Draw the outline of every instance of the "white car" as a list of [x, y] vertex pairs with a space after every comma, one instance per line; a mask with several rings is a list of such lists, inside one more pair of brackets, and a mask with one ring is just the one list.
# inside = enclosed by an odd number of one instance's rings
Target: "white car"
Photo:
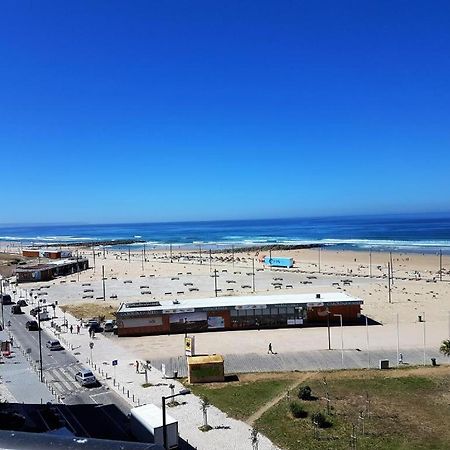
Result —
[[75, 378], [75, 380], [79, 382], [82, 386], [89, 386], [98, 384], [97, 380], [91, 370], [87, 369], [81, 369], [80, 371], [76, 373]]
[[63, 348], [59, 341], [57, 340], [50, 340], [46, 342], [46, 347], [52, 351], [57, 350], [63, 350]]

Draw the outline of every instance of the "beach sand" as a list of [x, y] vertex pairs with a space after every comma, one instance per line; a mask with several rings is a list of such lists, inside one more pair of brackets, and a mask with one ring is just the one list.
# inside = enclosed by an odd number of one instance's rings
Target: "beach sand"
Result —
[[[284, 256], [295, 258], [295, 267], [289, 270], [264, 268], [259, 260], [265, 252], [236, 252], [233, 264], [231, 253], [213, 254], [211, 262], [208, 253], [202, 252], [202, 261], [198, 251], [181, 252], [177, 249], [173, 250], [171, 263], [169, 252], [164, 250], [146, 250], [146, 262], [141, 252], [117, 251], [111, 248], [103, 254], [102, 250], [96, 252], [95, 269], [45, 283], [19, 284], [17, 295], [28, 295], [30, 289], [44, 285], [48, 303], [57, 300], [60, 305], [90, 302], [103, 305], [102, 268], [105, 274], [106, 302], [116, 307], [122, 302], [214, 297], [214, 280], [211, 275], [217, 269], [220, 295], [252, 295], [252, 259], [255, 258], [255, 295], [309, 293], [339, 291], [364, 300], [362, 312], [382, 326], [372, 328], [374, 347], [394, 348], [396, 344], [396, 325], [398, 317], [403, 347], [417, 347], [422, 345], [422, 323], [418, 322], [419, 315], [426, 319], [427, 346], [437, 347], [441, 341], [449, 336], [450, 316], [450, 256], [443, 255], [443, 281], [439, 280], [439, 256], [432, 254], [406, 253], [392, 253], [394, 279], [390, 304], [388, 296], [387, 264], [390, 259], [390, 253], [369, 252], [322, 249], [291, 250], [273, 252], [271, 257]], [[279, 351], [288, 351], [297, 329], [198, 334], [198, 340], [203, 343], [202, 351], [222, 353], [265, 351], [268, 339], [275, 342]], [[174, 336], [154, 336], [118, 339], [120, 343], [142, 358], [150, 358], [163, 355], [182, 355], [182, 335]], [[312, 349], [323, 349], [325, 344], [322, 338], [323, 329], [302, 329], [301, 347]], [[346, 331], [346, 348], [363, 348], [365, 340], [364, 327], [347, 326]], [[273, 277], [283, 277], [283, 289], [273, 289]], [[88, 257], [93, 267], [93, 251], [80, 249], [78, 255]], [[352, 280], [351, 284], [343, 286], [342, 279]], [[339, 345], [337, 333], [333, 345]], [[152, 294], [140, 294], [148, 290]], [[372, 263], [371, 271], [369, 265], [370, 258]], [[94, 298], [83, 298], [90, 295]]]

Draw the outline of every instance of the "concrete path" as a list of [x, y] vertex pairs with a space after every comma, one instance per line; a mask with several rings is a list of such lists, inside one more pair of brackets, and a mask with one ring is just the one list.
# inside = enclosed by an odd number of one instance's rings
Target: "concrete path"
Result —
[[24, 356], [20, 347], [15, 343], [11, 357], [3, 359], [4, 363], [0, 364], [0, 382], [9, 393], [7, 397], [8, 401], [12, 401], [38, 404], [41, 403], [51, 402], [56, 399], [52, 396], [46, 385], [40, 382], [38, 373], [32, 369], [30, 363]]
[[[342, 359], [342, 350], [319, 350], [295, 352], [286, 352], [274, 354], [256, 354], [258, 353], [224, 355], [226, 373], [273, 372], [304, 371], [347, 369], [378, 368], [380, 359], [388, 359], [391, 367], [397, 366], [397, 351], [390, 349], [375, 349], [370, 352], [370, 362], [369, 355], [366, 351], [350, 350], [344, 350]], [[178, 372], [178, 376], [187, 377], [186, 358], [179, 357], [154, 360], [151, 362], [158, 368], [165, 364], [167, 373], [172, 374], [174, 370]], [[424, 361], [423, 349], [411, 348], [413, 349], [402, 349], [403, 359], [404, 364], [417, 365], [422, 365]], [[426, 350], [425, 361], [427, 365], [431, 365], [431, 358], [436, 358], [438, 363], [448, 363], [440, 353], [431, 348]]]

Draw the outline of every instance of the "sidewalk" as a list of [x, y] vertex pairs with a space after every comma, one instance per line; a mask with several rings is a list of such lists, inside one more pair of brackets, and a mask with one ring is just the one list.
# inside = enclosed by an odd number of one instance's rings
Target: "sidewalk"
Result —
[[11, 357], [7, 358], [3, 358], [4, 363], [0, 364], [0, 383], [1, 397], [10, 402], [16, 402], [33, 403], [37, 404], [55, 401], [55, 397], [50, 392], [45, 384], [40, 382], [36, 364], [35, 364], [24, 355], [23, 350], [18, 344], [16, 339]]
[[[144, 373], [136, 373], [135, 365], [135, 358], [112, 340], [97, 333], [94, 340], [90, 340], [87, 328], [82, 328], [80, 334], [62, 333], [57, 337], [66, 347], [71, 349], [76, 356], [92, 368], [101, 382], [124, 397], [132, 407], [149, 403], [155, 404], [161, 408], [161, 397], [171, 395], [170, 384], [175, 384], [175, 394], [185, 387], [175, 380], [165, 379], [160, 371], [154, 368], [148, 373], [148, 382], [152, 386], [145, 388], [141, 385], [146, 382]], [[210, 431], [204, 433], [197, 428], [203, 424], [203, 417], [200, 405], [200, 399], [192, 394], [176, 398], [181, 405], [167, 408], [167, 414], [178, 420], [180, 436], [192, 446], [200, 450], [252, 450], [252, 445], [250, 440], [251, 428], [243, 422], [229, 418], [221, 411], [213, 406], [208, 409], [208, 423], [214, 428]], [[260, 435], [258, 450], [274, 450], [279, 449], [265, 437]], [[78, 321], [66, 313], [69, 324], [73, 324], [75, 332]], [[52, 332], [54, 331], [50, 326], [50, 322], [42, 322], [43, 326]], [[91, 358], [91, 350], [89, 345], [90, 341], [95, 342], [92, 351], [92, 363], [88, 363]], [[118, 365], [113, 369], [112, 360], [118, 360]], [[64, 314], [57, 309], [57, 313], [61, 318]]]

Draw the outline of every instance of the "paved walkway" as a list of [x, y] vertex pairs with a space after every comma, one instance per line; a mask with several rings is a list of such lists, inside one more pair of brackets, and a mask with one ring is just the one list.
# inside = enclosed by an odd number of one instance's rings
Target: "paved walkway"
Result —
[[[379, 360], [388, 359], [391, 367], [397, 366], [397, 351], [390, 349], [375, 349], [370, 352], [370, 363], [367, 351], [349, 350], [343, 350], [344, 359], [340, 350], [318, 350], [295, 352], [285, 352], [271, 355], [254, 353], [242, 354], [232, 354], [224, 355], [226, 373], [275, 372], [304, 371], [347, 369], [379, 368]], [[152, 364], [159, 369], [165, 363], [167, 374], [171, 376], [173, 371], [177, 371], [179, 376], [183, 377], [187, 376], [186, 360], [182, 357], [152, 360]], [[402, 349], [403, 359], [403, 365], [422, 365], [424, 361], [423, 349], [412, 348], [414, 349]], [[434, 349], [426, 349], [425, 363], [431, 365], [431, 358], [436, 358], [438, 363], [449, 363], [445, 358]]]
[[[128, 352], [117, 343], [105, 336], [97, 334], [93, 340], [92, 361], [91, 365], [101, 382], [118, 392], [133, 406], [151, 403], [161, 406], [161, 397], [172, 394], [169, 384], [173, 384], [175, 393], [184, 388], [182, 384], [174, 380], [165, 379], [160, 371], [154, 368], [149, 372], [147, 381], [152, 385], [146, 388], [142, 386], [146, 381], [144, 372], [136, 373], [133, 355]], [[202, 432], [197, 428], [203, 424], [203, 419], [199, 398], [191, 394], [177, 398], [181, 405], [174, 407], [169, 407], [167, 413], [178, 420], [180, 436], [192, 446], [200, 450], [252, 450], [251, 437], [251, 427], [243, 422], [232, 419], [218, 409], [212, 406], [208, 410], [208, 423], [214, 428], [210, 431]], [[58, 337], [64, 345], [73, 349], [74, 354], [82, 361], [88, 362], [91, 358], [90, 340], [87, 329], [83, 328], [80, 334], [63, 333]], [[259, 450], [274, 450], [279, 449], [265, 437], [260, 435]], [[76, 320], [65, 314], [70, 323], [76, 324]], [[112, 360], [118, 360], [118, 365], [113, 369]], [[42, 324], [51, 331], [49, 321]], [[62, 318], [62, 313], [57, 310], [57, 314]]]
[[29, 360], [23, 353], [23, 349], [15, 342], [11, 357], [3, 359], [4, 363], [0, 364], [0, 385], [2, 385], [2, 395], [8, 402], [18, 402], [33, 403], [37, 404], [55, 401], [55, 397], [51, 394], [46, 385], [40, 382], [36, 363]]

